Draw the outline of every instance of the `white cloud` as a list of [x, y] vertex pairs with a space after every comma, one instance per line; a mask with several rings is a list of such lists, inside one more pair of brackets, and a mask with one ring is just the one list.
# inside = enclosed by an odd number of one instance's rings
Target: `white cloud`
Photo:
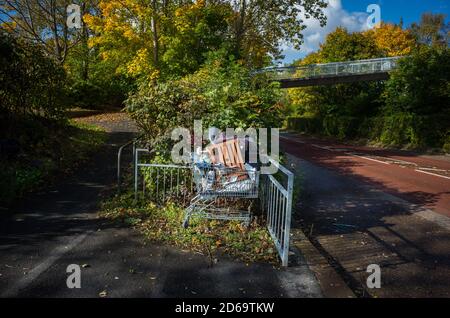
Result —
[[290, 63], [294, 60], [302, 57], [309, 53], [316, 51], [321, 43], [325, 40], [326, 35], [334, 31], [339, 26], [345, 27], [351, 32], [363, 31], [368, 28], [367, 23], [368, 13], [364, 12], [347, 12], [342, 6], [341, 0], [328, 0], [328, 7], [323, 11], [327, 17], [327, 26], [321, 27], [319, 22], [315, 19], [306, 19], [302, 13], [300, 17], [304, 22], [307, 27], [303, 32], [304, 38], [304, 44], [302, 44], [300, 51], [296, 50], [291, 47], [284, 45], [282, 48], [285, 56], [284, 63]]

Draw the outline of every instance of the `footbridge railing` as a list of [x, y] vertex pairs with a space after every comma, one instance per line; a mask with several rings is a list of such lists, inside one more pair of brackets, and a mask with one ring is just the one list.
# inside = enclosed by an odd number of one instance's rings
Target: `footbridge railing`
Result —
[[282, 82], [295, 80], [302, 81], [325, 78], [336, 78], [337, 83], [341, 77], [342, 78], [353, 76], [359, 76], [375, 74], [386, 74], [396, 68], [401, 57], [389, 57], [383, 58], [361, 60], [320, 64], [314, 64], [303, 66], [275, 67], [262, 69], [255, 71], [254, 74], [268, 74], [273, 79]]

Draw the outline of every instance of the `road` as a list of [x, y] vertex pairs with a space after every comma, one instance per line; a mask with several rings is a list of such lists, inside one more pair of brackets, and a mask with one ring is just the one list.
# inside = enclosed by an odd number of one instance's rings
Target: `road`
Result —
[[[301, 179], [301, 194], [296, 206], [294, 226], [302, 229], [314, 247], [327, 262], [327, 266], [333, 268], [350, 288], [360, 297], [450, 297], [450, 180], [448, 176], [450, 163], [446, 157], [439, 158], [414, 155], [410, 153], [352, 146], [289, 134], [284, 134], [281, 139], [283, 148], [288, 154], [291, 167]], [[368, 289], [365, 282], [368, 275], [365, 270], [369, 264], [379, 264], [382, 269], [382, 289]], [[320, 281], [325, 267], [316, 260], [305, 255]], [[302, 241], [294, 239], [294, 245], [302, 248]], [[322, 290], [334, 289], [321, 283]]]
[[[289, 269], [274, 268], [271, 264], [262, 263], [246, 264], [222, 255], [218, 255], [218, 263], [212, 266], [209, 257], [146, 241], [138, 231], [97, 218], [98, 205], [104, 195], [110, 193], [116, 174], [116, 159], [118, 147], [131, 139], [136, 134], [136, 129], [129, 119], [108, 114], [88, 117], [85, 121], [102, 126], [108, 131], [109, 139], [93, 158], [72, 176], [64, 179], [39, 193], [34, 193], [10, 210], [0, 215], [0, 297], [219, 297], [322, 297], [316, 278], [306, 265], [295, 261]], [[69, 264], [81, 265], [81, 289], [69, 289], [65, 283], [69, 275], [66, 271]]]

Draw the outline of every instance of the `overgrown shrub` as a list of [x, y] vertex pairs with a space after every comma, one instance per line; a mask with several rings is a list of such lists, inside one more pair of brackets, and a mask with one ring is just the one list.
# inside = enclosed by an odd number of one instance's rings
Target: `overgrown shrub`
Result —
[[176, 127], [192, 128], [195, 119], [202, 119], [204, 127], [214, 126], [220, 129], [230, 128], [267, 127], [280, 127], [282, 122], [282, 105], [278, 102], [279, 96], [277, 89], [277, 84], [271, 83], [269, 79], [263, 76], [251, 76], [250, 71], [236, 61], [224, 57], [218, 53], [211, 56], [209, 61], [204, 67], [194, 74], [175, 81], [165, 82], [154, 82], [142, 84], [136, 93], [131, 96], [126, 102], [126, 108], [133, 118], [147, 135], [150, 140], [154, 141], [159, 137], [166, 136]]
[[135, 86], [131, 80], [119, 75], [115, 76], [102, 74], [93, 74], [89, 80], [71, 79], [68, 85], [68, 94], [67, 104], [73, 107], [77, 107], [89, 109], [101, 110], [111, 108], [123, 108], [123, 103], [126, 99], [129, 93]]
[[289, 117], [287, 120], [287, 128], [291, 130], [295, 130], [301, 132], [314, 134], [319, 133], [322, 131], [322, 122], [318, 117], [314, 116], [292, 116], [294, 117]]
[[323, 118], [316, 116], [305, 116], [289, 117], [287, 120], [287, 128], [290, 129], [306, 133], [323, 135], [328, 136], [334, 136], [340, 138], [352, 137], [356, 135], [358, 128], [358, 118], [350, 116], [338, 116], [328, 115]]
[[154, 145], [158, 142], [163, 142], [169, 138], [172, 130], [177, 127], [192, 127], [194, 119], [199, 119], [208, 114], [210, 108], [205, 97], [199, 94], [198, 88], [194, 84], [182, 79], [183, 80], [154, 84], [141, 84], [140, 88], [126, 102], [126, 109], [137, 124], [145, 133], [148, 141], [152, 142]]
[[385, 143], [392, 144], [410, 144], [414, 146], [420, 146], [443, 147], [450, 130], [450, 49], [446, 47], [433, 47], [423, 46], [415, 50], [412, 55], [402, 60], [398, 68], [391, 74], [391, 79], [387, 82], [384, 96], [386, 105], [383, 110], [384, 124], [380, 140]]
[[437, 114], [442, 114], [448, 116], [450, 113], [450, 49], [448, 48], [422, 46], [415, 50], [412, 55], [401, 60], [397, 69], [392, 72], [390, 79], [387, 83], [384, 95], [386, 106], [383, 111], [385, 114], [394, 113], [408, 113], [426, 116]]
[[12, 36], [0, 31], [0, 111], [4, 116], [17, 115], [37, 115], [48, 118], [57, 119], [64, 117], [64, 103], [65, 73], [62, 67], [57, 64], [43, 53], [39, 46], [28, 43], [24, 43]]
[[323, 128], [323, 134], [329, 136], [334, 136], [340, 139], [355, 137], [357, 130], [359, 121], [357, 117], [347, 116], [339, 116], [329, 115], [324, 118], [322, 122]]

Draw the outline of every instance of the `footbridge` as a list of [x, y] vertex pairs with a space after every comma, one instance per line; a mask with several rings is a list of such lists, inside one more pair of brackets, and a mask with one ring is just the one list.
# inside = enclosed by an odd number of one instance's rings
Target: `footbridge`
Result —
[[389, 57], [383, 58], [361, 60], [309, 65], [304, 66], [274, 67], [257, 70], [254, 74], [259, 74], [264, 73], [269, 75], [276, 81], [281, 82], [281, 88], [289, 88], [309, 86], [330, 85], [343, 83], [347, 83], [363, 81], [370, 81], [385, 80], [389, 78], [389, 72], [396, 68], [401, 57]]

